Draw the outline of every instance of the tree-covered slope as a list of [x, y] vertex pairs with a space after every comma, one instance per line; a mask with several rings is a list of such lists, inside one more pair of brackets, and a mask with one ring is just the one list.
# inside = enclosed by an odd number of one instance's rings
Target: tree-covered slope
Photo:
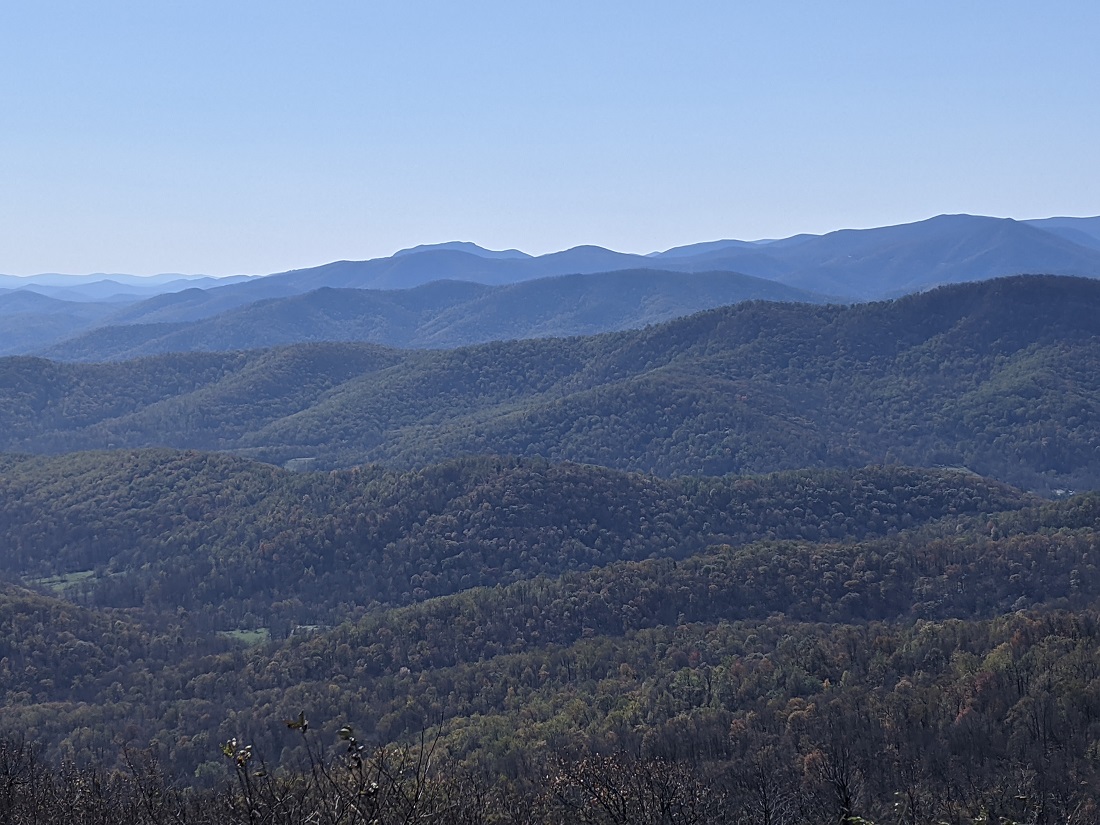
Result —
[[263, 626], [285, 636], [296, 624], [332, 624], [373, 605], [407, 603], [480, 586], [496, 585], [633, 559], [682, 558], [717, 543], [741, 544], [761, 538], [853, 539], [886, 533], [949, 516], [964, 517], [1019, 507], [1031, 500], [1013, 489], [966, 474], [891, 468], [790, 473], [750, 480], [728, 479], [667, 480], [586, 466], [495, 458], [457, 461], [401, 474], [372, 467], [336, 473], [295, 473], [225, 455], [161, 451], [71, 454], [51, 459], [6, 457], [0, 464], [0, 571], [29, 580], [68, 575], [81, 598], [98, 606], [193, 610], [204, 627], [223, 630]]
[[[653, 270], [630, 271], [564, 276], [496, 287], [456, 281], [438, 281], [411, 289], [387, 291], [325, 287], [300, 295], [258, 301], [205, 318], [189, 319], [198, 307], [218, 305], [215, 295], [201, 301], [194, 295], [160, 296], [147, 302], [147, 314], [142, 315], [143, 305], [128, 308], [119, 316], [130, 321], [125, 324], [107, 324], [35, 353], [56, 359], [89, 362], [125, 359], [160, 353], [249, 349], [314, 341], [360, 341], [407, 348], [449, 348], [486, 341], [587, 334], [642, 327], [707, 309], [752, 300], [822, 302], [819, 295], [731, 272], [677, 273]], [[172, 311], [178, 305], [182, 320]]]
[[154, 671], [172, 661], [193, 660], [228, 652], [234, 647], [230, 639], [200, 632], [184, 617], [165, 610], [152, 621], [140, 620], [122, 611], [88, 608], [57, 597], [3, 582], [0, 589], [0, 707], [10, 708], [14, 705], [48, 703], [62, 697], [71, 702], [107, 702], [115, 685], [138, 696], [142, 685], [155, 678]]
[[893, 302], [846, 307], [751, 302], [635, 331], [583, 338], [499, 342], [443, 352], [400, 352], [349, 344], [312, 345], [225, 355], [173, 355], [113, 364], [79, 365], [12, 358], [0, 360], [0, 446], [8, 450], [46, 452], [114, 446], [230, 449], [275, 462], [306, 458], [330, 468], [371, 461], [414, 467], [461, 454], [520, 454], [671, 475], [761, 472], [810, 466], [852, 466], [893, 461], [920, 466], [961, 466], [1034, 490], [1089, 489], [1100, 485], [1100, 284], [1079, 278], [1025, 277], [945, 288]]
[[[1007, 788], [1018, 794], [1058, 790], [1047, 810], [1071, 810], [1098, 786], [1090, 751], [1096, 716], [1098, 500], [1094, 494], [1045, 505], [968, 477], [894, 469], [689, 483], [679, 490], [680, 510], [663, 513], [664, 520], [726, 513], [737, 525], [756, 517], [771, 540], [702, 546], [681, 556], [629, 559], [357, 614], [338, 627], [228, 651], [202, 636], [163, 595], [147, 623], [7, 588], [0, 595], [0, 619], [14, 630], [3, 649], [11, 693], [0, 731], [31, 731], [56, 754], [109, 761], [122, 743], [152, 743], [178, 785], [226, 775], [219, 745], [231, 737], [291, 766], [302, 735], [282, 723], [304, 712], [325, 740], [346, 723], [371, 744], [406, 739], [442, 719], [441, 759], [481, 766], [481, 776], [531, 780], [546, 761], [590, 751], [682, 761], [702, 779], [718, 768], [746, 778], [765, 765], [792, 798], [833, 799], [804, 765], [848, 753], [853, 805], [880, 818], [904, 791], [946, 822], [994, 808]], [[406, 479], [407, 488], [442, 491], [479, 513], [506, 510], [520, 479], [482, 463]], [[172, 498], [192, 485], [222, 491], [226, 510], [251, 498], [241, 462], [215, 456], [205, 468], [180, 455]], [[83, 456], [70, 474], [40, 459], [15, 459], [3, 468], [27, 480], [47, 474], [77, 488], [100, 456]], [[527, 506], [556, 494], [584, 510], [594, 498], [569, 467], [548, 478]], [[307, 503], [299, 486], [283, 495], [308, 507], [343, 505], [324, 483], [341, 475], [298, 476], [255, 468], [294, 485], [313, 479]], [[118, 471], [101, 473], [106, 515]], [[363, 584], [344, 575], [330, 586], [352, 593]], [[188, 552], [201, 558], [222, 552], [202, 542]], [[572, 530], [586, 518], [556, 520]]]

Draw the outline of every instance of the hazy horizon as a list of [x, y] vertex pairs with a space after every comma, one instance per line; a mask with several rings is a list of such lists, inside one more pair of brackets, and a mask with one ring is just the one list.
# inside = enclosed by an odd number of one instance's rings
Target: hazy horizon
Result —
[[[82, 278], [143, 277], [164, 279], [175, 277], [180, 279], [260, 277], [292, 270], [281, 269], [265, 272], [231, 273], [213, 275], [197, 272], [188, 273], [172, 272], [139, 273], [127, 272], [48, 272], [17, 274], [0, 272], [0, 277], [33, 278], [57, 277], [62, 278]], [[604, 248], [619, 253], [646, 256], [659, 254], [681, 246], [688, 246], [710, 242], [737, 241], [749, 243], [766, 243], [800, 235], [824, 235], [839, 231], [883, 228], [888, 226], [905, 224], [886, 224], [864, 227], [840, 227], [820, 233], [795, 233], [783, 237], [757, 238], [714, 238], [700, 239], [661, 249], [644, 251]], [[450, 239], [423, 243], [396, 250], [388, 255], [375, 256], [375, 258], [387, 258], [422, 247], [431, 248], [456, 243], [473, 244], [489, 252], [500, 252], [506, 249], [492, 249], [474, 240], [464, 239]], [[1053, 219], [1067, 219], [1074, 220], [1100, 218], [1100, 214], [1075, 216], [1060, 214], [1026, 218], [1006, 216], [973, 216], [1012, 220], [1020, 222]], [[346, 259], [328, 259], [292, 269], [307, 269]], [[544, 255], [567, 251], [578, 247], [571, 247], [564, 249], [553, 249], [537, 255]], [[917, 223], [947, 214], [934, 215], [912, 222]], [[506, 247], [510, 251], [529, 252], [517, 247]], [[597, 243], [586, 246], [602, 246]]]
[[652, 3], [556, 4], [537, 8], [494, 2], [461, 5], [417, 1], [393, 7], [336, 1], [307, 9], [288, 2], [74, 5], [48, 1], [0, 8], [0, 101], [6, 116], [0, 139], [0, 272], [21, 276], [49, 272], [255, 274], [385, 256], [417, 244], [469, 240], [490, 249], [518, 248], [534, 255], [590, 244], [641, 254], [707, 240], [773, 238], [912, 222], [943, 213], [1033, 217], [1100, 214], [1099, 115], [1088, 103], [1100, 93], [1100, 6], [1078, 0], [1047, 7], [1008, 1], [985, 13], [941, 1], [908, 8], [859, 1], [838, 8], [803, 2], [755, 8], [707, 3], [678, 8]]

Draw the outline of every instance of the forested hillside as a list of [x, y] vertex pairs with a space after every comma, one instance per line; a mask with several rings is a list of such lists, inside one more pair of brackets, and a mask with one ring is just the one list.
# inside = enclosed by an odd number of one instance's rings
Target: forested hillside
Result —
[[[988, 811], [1021, 821], [1074, 821], [1100, 787], [1091, 753], [1097, 722], [1100, 499], [1091, 494], [1049, 504], [967, 474], [890, 468], [671, 481], [586, 467], [497, 459], [456, 462], [405, 474], [374, 468], [336, 473], [293, 473], [217, 454], [126, 451], [45, 458], [8, 457], [3, 466], [4, 575], [15, 581], [0, 592], [4, 733], [32, 733], [50, 757], [107, 765], [122, 760], [122, 745], [152, 745], [173, 784], [206, 787], [234, 776], [222, 743], [288, 767], [305, 754], [299, 717], [313, 722], [307, 742], [338, 742], [345, 724], [365, 744], [413, 741], [440, 724], [436, 757], [481, 785], [482, 815], [542, 811], [534, 821], [560, 821], [583, 794], [667, 764], [681, 794], [698, 782], [713, 786], [715, 809], [697, 821], [738, 822], [771, 793], [783, 799], [790, 821], [829, 822], [848, 811], [879, 821], [975, 821]], [[894, 819], [900, 795], [909, 819]]]
[[838, 472], [808, 471], [754, 479], [661, 479], [584, 466], [495, 458], [462, 460], [402, 474], [369, 467], [338, 473], [295, 473], [222, 455], [145, 451], [67, 455], [57, 458], [7, 458], [0, 467], [0, 571], [36, 580], [70, 576], [73, 593], [88, 605], [157, 609], [160, 604], [179, 605], [209, 629], [226, 630], [264, 626], [283, 638], [297, 625], [332, 624], [368, 607], [401, 604], [481, 586], [497, 585], [627, 560], [684, 558], [719, 543], [740, 545], [758, 539], [850, 540], [885, 534], [949, 515], [962, 518], [1021, 506], [1031, 499], [1008, 487], [956, 472], [932, 472], [893, 468]]
[[0, 359], [0, 446], [7, 450], [39, 452], [146, 446], [232, 450], [279, 464], [294, 459], [320, 467], [344, 467], [372, 460], [409, 468], [464, 454], [513, 454], [582, 462], [664, 475], [750, 473], [807, 467], [846, 467], [895, 462], [920, 466], [960, 466], [1035, 491], [1090, 489], [1100, 485], [1100, 369], [1100, 283], [1083, 279], [1027, 277], [952, 287], [887, 303], [849, 307], [754, 303], [720, 309], [638, 331], [583, 338], [496, 343], [444, 352], [400, 352], [363, 345], [318, 344], [247, 353], [170, 355], [113, 364], [76, 365], [21, 358]]
[[162, 296], [118, 313], [118, 322], [110, 322], [50, 347], [18, 350], [57, 359], [87, 362], [126, 359], [167, 352], [226, 351], [317, 341], [367, 342], [399, 347], [449, 348], [488, 341], [588, 334], [639, 328], [708, 309], [749, 300], [824, 302], [823, 296], [732, 272], [677, 273], [645, 269], [582, 275], [567, 275], [496, 287], [458, 281], [438, 281], [407, 290], [373, 290], [323, 287], [300, 295], [257, 301], [219, 312], [227, 300], [217, 292]]

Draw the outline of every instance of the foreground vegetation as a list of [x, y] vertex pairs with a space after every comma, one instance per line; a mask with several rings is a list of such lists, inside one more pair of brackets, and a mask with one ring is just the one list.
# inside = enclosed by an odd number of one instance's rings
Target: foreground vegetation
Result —
[[[315, 735], [305, 714], [275, 724], [298, 743], [296, 756], [272, 765], [259, 747], [234, 737], [216, 746], [221, 783], [216, 790], [182, 790], [158, 768], [151, 754], [129, 751], [122, 771], [47, 767], [16, 742], [0, 743], [0, 812], [6, 822], [224, 822], [655, 823], [758, 822], [777, 823], [1095, 823], [1100, 774], [1095, 752], [1100, 696], [1100, 613], [1090, 610], [1075, 614], [1020, 615], [991, 621], [927, 623], [912, 627], [824, 628], [771, 623], [707, 633], [688, 627], [669, 635], [687, 655], [708, 650], [693, 666], [672, 667], [646, 714], [631, 720], [600, 705], [616, 695], [604, 686], [592, 694], [581, 682], [568, 701], [572, 724], [558, 723], [558, 742], [510, 738], [522, 729], [471, 717], [451, 736], [428, 733], [403, 746], [367, 746], [347, 724]], [[493, 764], [461, 758], [455, 737], [495, 736], [511, 757]], [[755, 648], [716, 667], [707, 664], [719, 641]]]
[[[1100, 494], [1047, 502], [965, 473], [895, 467], [791, 473], [759, 478], [663, 480], [588, 467], [494, 458], [460, 461], [405, 474], [371, 467], [343, 473], [299, 474], [220, 455], [153, 451], [5, 459], [2, 563], [10, 582], [0, 589], [0, 693], [11, 776], [39, 775], [8, 785], [12, 812], [49, 793], [62, 805], [104, 793], [102, 821], [363, 821], [408, 821], [410, 797], [428, 822], [837, 822], [843, 815], [878, 822], [1090, 822], [1100, 790], [1096, 742], [1100, 734]], [[354, 805], [364, 780], [385, 774], [387, 811]], [[17, 752], [20, 736], [40, 750], [34, 765]], [[433, 757], [419, 760], [425, 734]]]

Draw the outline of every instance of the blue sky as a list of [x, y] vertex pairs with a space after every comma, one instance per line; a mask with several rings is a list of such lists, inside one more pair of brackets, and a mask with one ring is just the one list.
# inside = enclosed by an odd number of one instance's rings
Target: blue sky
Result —
[[329, 2], [136, 0], [125, 2], [0, 2], [0, 272], [263, 273], [345, 259], [377, 257], [407, 246], [456, 239], [541, 253], [589, 242], [636, 253], [718, 238], [751, 239], [911, 221], [950, 211], [1022, 217], [1100, 215], [1100, 2], [1076, 2], [691, 2]]

